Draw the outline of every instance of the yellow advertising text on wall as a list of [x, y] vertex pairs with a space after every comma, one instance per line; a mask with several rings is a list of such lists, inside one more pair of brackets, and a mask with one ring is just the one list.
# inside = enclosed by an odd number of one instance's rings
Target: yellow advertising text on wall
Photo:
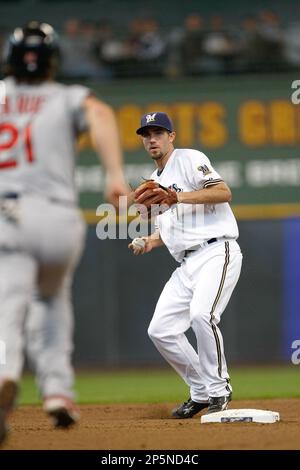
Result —
[[[223, 103], [215, 101], [209, 101], [200, 103], [180, 102], [170, 105], [163, 103], [152, 103], [145, 107], [134, 104], [127, 104], [119, 107], [117, 111], [121, 132], [123, 147], [125, 151], [135, 151], [141, 148], [141, 140], [135, 133], [143, 113], [160, 110], [168, 113], [173, 119], [177, 134], [177, 146], [188, 147], [198, 144], [207, 148], [215, 149], [224, 147], [228, 139], [237, 138], [244, 145], [248, 147], [278, 146], [285, 145], [297, 145], [300, 141], [300, 107], [294, 106], [290, 101], [277, 99], [268, 101], [252, 100], [243, 101], [238, 108], [235, 116], [231, 115]], [[235, 135], [230, 135], [231, 131]]]

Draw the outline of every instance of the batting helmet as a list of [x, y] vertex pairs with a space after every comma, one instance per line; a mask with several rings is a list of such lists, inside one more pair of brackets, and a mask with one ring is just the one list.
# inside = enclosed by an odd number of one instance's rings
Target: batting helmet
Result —
[[12, 75], [18, 78], [47, 78], [55, 73], [58, 65], [59, 49], [57, 35], [52, 26], [46, 23], [40, 23], [36, 21], [31, 21], [22, 28], [16, 28], [10, 36], [6, 47], [4, 51], [4, 71], [5, 75]]

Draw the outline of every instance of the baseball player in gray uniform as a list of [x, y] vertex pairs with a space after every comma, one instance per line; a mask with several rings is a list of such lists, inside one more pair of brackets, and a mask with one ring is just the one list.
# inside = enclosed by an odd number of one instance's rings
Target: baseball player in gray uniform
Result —
[[[221, 411], [227, 408], [232, 392], [224, 354], [223, 340], [218, 324], [222, 314], [227, 305], [239, 277], [242, 263], [242, 255], [236, 240], [238, 236], [237, 223], [229, 205], [231, 198], [230, 189], [215, 170], [206, 155], [194, 149], [174, 149], [175, 133], [170, 119], [165, 113], [155, 112], [143, 116], [137, 134], [141, 135], [144, 147], [157, 166], [150, 178], [162, 186], [154, 190], [156, 195], [164, 194], [164, 205], [170, 208], [158, 215], [156, 221], [157, 229], [155, 233], [144, 239], [145, 246], [132, 243], [128, 246], [137, 255], [147, 253], [159, 246], [166, 245], [171, 254], [180, 264], [165, 286], [158, 301], [148, 332], [150, 337], [162, 355], [180, 375], [190, 388], [190, 398], [172, 412], [175, 418], [190, 418], [207, 407], [207, 413]], [[184, 334], [191, 326], [195, 334], [198, 351], [196, 352]], [[142, 203], [145, 199], [142, 193], [144, 185], [135, 191], [137, 203]], [[147, 197], [152, 190], [147, 190]]]
[[14, 405], [23, 364], [23, 350], [27, 344], [30, 358], [34, 365], [45, 411], [50, 415], [56, 427], [67, 427], [77, 422], [78, 414], [74, 405], [73, 374], [71, 363], [73, 319], [70, 287], [74, 271], [82, 251], [85, 234], [85, 226], [78, 208], [74, 177], [77, 135], [87, 129], [106, 171], [106, 199], [116, 205], [120, 195], [126, 195], [128, 191], [123, 174], [119, 135], [113, 110], [105, 103], [93, 96], [88, 88], [81, 86], [67, 86], [54, 81], [58, 50], [57, 34], [49, 24], [32, 22], [23, 28], [17, 28], [10, 37], [6, 51], [6, 77], [1, 87], [6, 91], [1, 107], [0, 124], [0, 339], [6, 346], [6, 364], [0, 364], [0, 442], [4, 440], [7, 429], [7, 417]]

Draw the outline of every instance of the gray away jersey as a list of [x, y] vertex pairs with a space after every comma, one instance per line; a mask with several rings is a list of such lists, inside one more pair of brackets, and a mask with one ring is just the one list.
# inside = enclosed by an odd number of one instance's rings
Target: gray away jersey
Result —
[[77, 85], [68, 86], [54, 82], [46, 82], [36, 85], [17, 84], [13, 78], [4, 79], [5, 87], [5, 94], [0, 105], [0, 196], [6, 193], [16, 192], [21, 194], [28, 193], [39, 194], [44, 197], [53, 198], [65, 201], [76, 202], [77, 198], [74, 179], [76, 152], [76, 136], [87, 128], [82, 105], [84, 98], [91, 92], [88, 88]]

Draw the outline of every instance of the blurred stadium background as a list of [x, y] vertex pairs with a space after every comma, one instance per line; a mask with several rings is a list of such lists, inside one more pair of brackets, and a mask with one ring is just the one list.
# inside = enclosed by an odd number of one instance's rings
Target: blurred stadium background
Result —
[[[233, 208], [240, 226], [240, 243], [244, 256], [244, 264], [240, 281], [221, 323], [229, 365], [289, 365], [295, 376], [296, 365], [291, 366], [292, 343], [300, 337], [300, 106], [291, 103], [292, 82], [300, 78], [300, 4], [297, 0], [252, 2], [234, 0], [201, 2], [195, 0], [142, 2], [135, 0], [47, 0], [0, 0], [0, 44], [3, 48], [7, 34], [14, 27], [32, 19], [51, 23], [61, 34], [61, 68], [59, 77], [62, 81], [88, 84], [99, 97], [103, 97], [115, 107], [120, 126], [128, 181], [133, 185], [149, 175], [152, 168], [135, 133], [141, 114], [147, 111], [166, 110], [173, 118], [178, 133], [177, 146], [202, 149], [210, 158], [233, 190]], [[74, 285], [76, 323], [74, 360], [77, 368], [112, 368], [165, 366], [164, 362], [147, 337], [147, 327], [161, 289], [175, 265], [165, 249], [148, 256], [135, 259], [127, 249], [128, 240], [97, 240], [95, 227], [98, 221], [95, 210], [102, 201], [103, 176], [88, 142], [83, 138], [77, 174], [81, 205], [89, 225], [87, 245]], [[276, 384], [273, 377], [266, 375], [270, 384]], [[283, 376], [282, 381], [292, 381], [292, 376]], [[244, 381], [237, 378], [237, 383], [241, 388]]]

